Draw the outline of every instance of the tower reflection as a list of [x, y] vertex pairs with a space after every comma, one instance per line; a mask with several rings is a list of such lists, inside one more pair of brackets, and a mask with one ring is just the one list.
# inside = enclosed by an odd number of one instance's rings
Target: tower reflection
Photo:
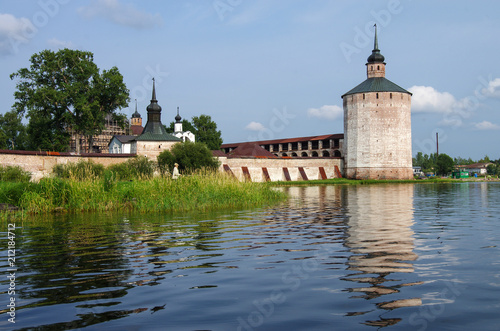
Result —
[[[400, 292], [402, 287], [417, 285], [422, 282], [406, 283], [398, 283], [398, 279], [389, 279], [389, 274], [393, 277], [399, 273], [412, 273], [414, 270], [412, 262], [418, 257], [414, 252], [413, 232], [411, 228], [413, 221], [413, 184], [387, 185], [375, 185], [348, 187], [346, 194], [346, 206], [347, 224], [345, 246], [349, 248], [351, 255], [347, 262], [349, 274], [342, 279], [354, 283], [347, 290], [355, 294], [350, 298], [363, 298], [369, 300]], [[403, 307], [418, 306], [422, 304], [421, 298], [410, 298], [384, 301], [377, 299], [376, 306], [381, 309], [393, 309]], [[375, 321], [367, 321], [365, 324], [381, 327], [398, 323], [401, 319], [397, 318], [387, 319], [382, 319]], [[354, 312], [347, 315], [360, 315], [364, 312]]]

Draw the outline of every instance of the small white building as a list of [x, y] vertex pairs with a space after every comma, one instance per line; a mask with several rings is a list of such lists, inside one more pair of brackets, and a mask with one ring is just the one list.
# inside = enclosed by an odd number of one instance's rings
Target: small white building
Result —
[[128, 154], [132, 153], [132, 149], [131, 147], [136, 136], [132, 135], [115, 135], [111, 140], [108, 146], [109, 152], [109, 153], [116, 154]]
[[180, 115], [179, 114], [179, 107], [177, 107], [177, 114], [175, 118], [176, 121], [174, 125], [174, 132], [172, 135], [180, 139], [184, 142], [187, 141], [191, 142], [195, 142], [195, 136], [192, 132], [188, 131], [183, 131], [182, 119]]

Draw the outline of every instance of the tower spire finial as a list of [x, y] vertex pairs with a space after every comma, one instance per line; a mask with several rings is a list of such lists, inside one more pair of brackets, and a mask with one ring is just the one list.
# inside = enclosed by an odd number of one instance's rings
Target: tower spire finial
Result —
[[155, 79], [153, 76], [152, 81], [153, 81], [152, 96], [152, 100], [150, 101], [157, 101], [156, 98], [155, 83]]
[[377, 27], [376, 23], [374, 24], [375, 30], [374, 45], [374, 50], [379, 50], [378, 45]]

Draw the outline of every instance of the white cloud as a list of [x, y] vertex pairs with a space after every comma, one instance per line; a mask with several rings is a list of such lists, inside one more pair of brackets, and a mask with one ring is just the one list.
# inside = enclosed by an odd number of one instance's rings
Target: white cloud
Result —
[[457, 105], [457, 101], [453, 95], [447, 92], [440, 92], [432, 87], [428, 86], [413, 86], [408, 89], [413, 95], [412, 98], [412, 112], [450, 113], [454, 110], [452, 109]]
[[500, 130], [500, 126], [496, 124], [492, 123], [488, 121], [482, 121], [484, 122], [477, 123], [473, 126], [478, 130]]
[[33, 36], [36, 31], [36, 29], [28, 18], [17, 18], [10, 14], [4, 14], [0, 13], [0, 54], [16, 53], [18, 49], [19, 43], [27, 43]]
[[325, 105], [319, 108], [310, 108], [306, 111], [310, 117], [316, 117], [321, 119], [334, 120], [343, 116], [343, 109], [336, 105]]
[[47, 41], [50, 46], [56, 48], [72, 48], [75, 46], [71, 43], [73, 42], [68, 42], [59, 40], [56, 38], [52, 38]]
[[141, 11], [133, 6], [132, 4], [125, 4], [121, 3], [117, 0], [94, 0], [87, 6], [81, 7], [77, 10], [82, 16], [89, 19], [97, 17], [102, 17], [116, 24], [130, 27], [138, 29], [150, 28], [162, 24], [162, 20], [159, 14], [155, 14], [155, 15]]
[[264, 125], [258, 122], [251, 121], [245, 128], [246, 130], [257, 131], [261, 131], [265, 130], [265, 129]]
[[495, 80], [489, 81], [488, 86], [482, 90], [483, 95], [489, 97], [493, 97], [500, 98], [500, 78], [496, 78]]

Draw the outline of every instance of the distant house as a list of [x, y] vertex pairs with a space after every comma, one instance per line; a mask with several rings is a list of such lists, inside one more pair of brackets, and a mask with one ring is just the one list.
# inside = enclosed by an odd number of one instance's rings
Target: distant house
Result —
[[470, 174], [475, 173], [479, 175], [486, 175], [487, 173], [487, 166], [493, 163], [490, 162], [488, 163], [478, 163], [467, 165], [459, 165], [455, 167], [456, 169], [470, 173]]
[[111, 140], [108, 146], [109, 153], [116, 154], [130, 154], [131, 152], [131, 147], [133, 140], [137, 137], [134, 135], [115, 135]]

